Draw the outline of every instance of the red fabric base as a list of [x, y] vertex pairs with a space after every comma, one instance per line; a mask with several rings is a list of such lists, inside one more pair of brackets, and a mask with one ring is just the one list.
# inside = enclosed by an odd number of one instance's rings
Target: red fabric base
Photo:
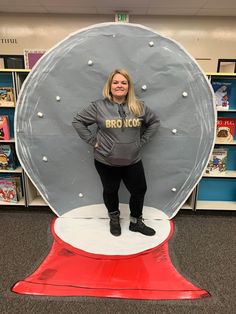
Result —
[[55, 239], [49, 254], [35, 272], [24, 280], [15, 284], [12, 291], [17, 293], [26, 294], [54, 296], [89, 296], [140, 299], [194, 299], [209, 296], [208, 292], [195, 286], [178, 273], [172, 264], [168, 254], [168, 241], [173, 232], [173, 222], [171, 222], [171, 231], [169, 236], [163, 243], [152, 249], [136, 254], [121, 256], [102, 255], [89, 253], [73, 247], [67, 243], [58, 238], [54, 231], [54, 221], [52, 224], [52, 232]]

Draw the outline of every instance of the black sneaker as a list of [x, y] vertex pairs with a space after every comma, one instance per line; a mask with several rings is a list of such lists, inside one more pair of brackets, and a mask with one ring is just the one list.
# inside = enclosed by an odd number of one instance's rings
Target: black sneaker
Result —
[[120, 214], [117, 210], [116, 212], [113, 212], [109, 213], [110, 221], [110, 231], [112, 235], [116, 236], [120, 236], [121, 234], [120, 218]]
[[136, 223], [132, 222], [130, 222], [129, 229], [131, 231], [135, 232], [139, 232], [143, 234], [144, 235], [148, 236], [152, 236], [156, 234], [155, 230], [145, 225], [142, 218], [137, 218], [137, 222]]

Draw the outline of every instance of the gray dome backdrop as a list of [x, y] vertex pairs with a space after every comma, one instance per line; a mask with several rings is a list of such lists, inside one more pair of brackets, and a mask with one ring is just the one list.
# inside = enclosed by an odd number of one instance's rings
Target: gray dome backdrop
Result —
[[[153, 141], [147, 144], [143, 152], [143, 161], [147, 179], [148, 189], [144, 205], [156, 208], [165, 213], [167, 218], [172, 218], [177, 213], [200, 179], [212, 151], [215, 135], [215, 121], [216, 117], [211, 87], [204, 74], [191, 56], [177, 43], [158, 34], [154, 31], [141, 25], [116, 23], [102, 23], [73, 33], [46, 53], [40, 60], [28, 76], [20, 93], [15, 114], [16, 146], [19, 159], [26, 172], [52, 210], [59, 216], [82, 206], [103, 203], [101, 183], [93, 163], [93, 149], [79, 138], [71, 123], [74, 115], [93, 101], [102, 97], [102, 89], [109, 73], [116, 68], [126, 68], [134, 79], [136, 95], [159, 115], [161, 122], [161, 126]], [[123, 186], [120, 192], [120, 202], [128, 203], [128, 193]]]

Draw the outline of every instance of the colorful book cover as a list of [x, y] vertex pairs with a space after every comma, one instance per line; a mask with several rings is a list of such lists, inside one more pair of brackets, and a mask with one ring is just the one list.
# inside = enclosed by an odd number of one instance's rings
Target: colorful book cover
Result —
[[0, 107], [13, 107], [15, 106], [14, 97], [13, 88], [11, 87], [0, 87]]
[[14, 170], [16, 167], [16, 157], [15, 150], [13, 145], [9, 145], [4, 144], [0, 145], [0, 169], [5, 170]]
[[13, 203], [17, 203], [19, 199], [18, 199], [16, 182], [8, 180], [9, 179], [1, 179], [0, 182], [0, 201]]
[[7, 116], [3, 115], [5, 116], [0, 116], [0, 140], [9, 140], [10, 138], [9, 123], [8, 116]]
[[225, 148], [215, 148], [210, 158], [209, 162], [207, 166], [206, 173], [211, 174], [223, 173], [224, 172], [227, 170], [227, 160], [228, 150]]
[[4, 177], [4, 176], [0, 178], [2, 179], [6, 179], [11, 182], [14, 182], [16, 184], [17, 192], [17, 197], [19, 201], [23, 196], [22, 182], [20, 177], [18, 176], [12, 176]]
[[212, 84], [213, 90], [214, 90], [216, 109], [219, 111], [229, 110], [230, 105], [230, 101], [231, 87], [232, 83], [228, 82], [213, 81]]
[[235, 131], [236, 119], [234, 118], [218, 117], [217, 120], [216, 142], [217, 143], [229, 143], [233, 142], [234, 138]]

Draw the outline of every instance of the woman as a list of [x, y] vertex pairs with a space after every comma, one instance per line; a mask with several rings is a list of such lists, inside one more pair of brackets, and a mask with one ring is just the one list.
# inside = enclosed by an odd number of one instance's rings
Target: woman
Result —
[[[147, 189], [145, 175], [141, 159], [141, 149], [152, 137], [156, 132], [159, 125], [159, 120], [155, 114], [142, 102], [137, 99], [134, 92], [134, 86], [131, 78], [127, 71], [123, 69], [115, 69], [109, 76], [103, 90], [104, 99], [94, 101], [90, 106], [79, 113], [75, 116], [72, 123], [81, 138], [86, 142], [94, 147], [95, 166], [101, 179], [103, 187], [103, 197], [110, 219], [110, 233], [118, 237], [121, 233], [118, 191], [122, 179], [130, 194], [130, 199], [129, 203], [130, 211], [130, 221], [129, 230], [151, 236], [155, 234], [155, 230], [145, 225], [142, 218], [144, 198]], [[95, 136], [88, 128], [91, 124], [96, 124], [98, 128]]]

